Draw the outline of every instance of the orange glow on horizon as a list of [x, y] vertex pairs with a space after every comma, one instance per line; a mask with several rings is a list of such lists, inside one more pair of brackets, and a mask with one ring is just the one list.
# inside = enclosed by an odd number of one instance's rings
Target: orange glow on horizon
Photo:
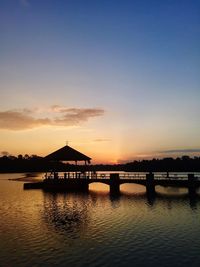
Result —
[[[128, 137], [122, 140], [123, 139], [113, 134], [113, 140], [107, 135], [101, 135], [105, 137], [101, 139], [97, 139], [98, 134], [94, 131], [82, 131], [82, 129], [68, 129], [64, 131], [51, 128], [43, 128], [35, 130], [11, 132], [13, 131], [2, 131], [0, 143], [1, 150], [0, 152], [8, 152], [8, 154], [16, 156], [20, 154], [37, 155], [43, 157], [53, 152], [66, 145], [66, 140], [69, 140], [69, 146], [92, 158], [91, 164], [121, 164], [137, 160], [170, 157], [177, 158], [175, 157], [180, 157], [186, 153], [182, 152], [172, 153], [163, 152], [170, 148], [176, 147], [181, 150], [182, 145], [168, 147], [165, 143], [165, 146], [156, 146], [155, 143], [148, 139], [145, 141], [142, 136], [140, 140], [138, 137], [131, 141]], [[193, 152], [187, 153], [189, 156], [199, 156], [198, 150], [197, 152]], [[164, 144], [163, 142], [159, 142], [159, 144]], [[191, 147], [196, 147], [193, 145], [191, 144]]]

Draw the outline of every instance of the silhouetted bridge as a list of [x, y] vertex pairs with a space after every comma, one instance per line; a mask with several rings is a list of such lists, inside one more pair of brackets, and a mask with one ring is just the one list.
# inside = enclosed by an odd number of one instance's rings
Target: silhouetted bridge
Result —
[[120, 193], [120, 184], [131, 183], [145, 185], [147, 193], [154, 194], [155, 192], [155, 186], [160, 185], [160, 186], [183, 187], [187, 187], [190, 193], [195, 193], [196, 188], [200, 187], [200, 174], [195, 175], [191, 173], [187, 174], [174, 173], [169, 175], [168, 173], [157, 174], [155, 173], [104, 173], [97, 174], [95, 173], [84, 174], [80, 173], [66, 173], [62, 176], [58, 176], [59, 175], [56, 173], [45, 177], [44, 181], [37, 183], [24, 183], [24, 189], [34, 189], [41, 188], [46, 190], [57, 191], [87, 191], [89, 188], [89, 184], [94, 183], [103, 183], [109, 185], [111, 193]]

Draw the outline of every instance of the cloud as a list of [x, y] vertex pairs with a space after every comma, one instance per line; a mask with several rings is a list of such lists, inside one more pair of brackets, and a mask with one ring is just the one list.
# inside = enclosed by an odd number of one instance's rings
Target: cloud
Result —
[[200, 148], [195, 148], [197, 149], [181, 149], [167, 150], [159, 151], [159, 153], [189, 153], [200, 152]]
[[88, 109], [80, 108], [69, 108], [57, 106], [54, 106], [54, 108], [51, 107], [48, 112], [48, 116], [44, 117], [36, 117], [37, 111], [39, 109], [32, 109], [34, 110], [26, 109], [16, 110], [0, 111], [0, 129], [15, 130], [22, 130], [31, 129], [43, 126], [75, 126], [80, 124], [80, 123], [88, 121], [90, 118], [95, 117], [101, 116], [104, 114], [104, 110], [99, 108], [92, 108]]
[[50, 111], [57, 112], [61, 112], [59, 111], [63, 109], [64, 108], [59, 105], [53, 105], [50, 107]]
[[68, 108], [63, 108], [58, 111], [61, 113], [61, 116], [54, 119], [54, 121], [55, 125], [68, 126], [74, 125], [78, 125], [81, 122], [87, 121], [90, 118], [94, 117], [101, 116], [104, 114], [104, 110], [100, 109], [86, 109]]
[[26, 114], [26, 111], [22, 110], [24, 111], [10, 111], [0, 112], [0, 128], [2, 129], [17, 130], [21, 130], [28, 129], [50, 124], [50, 120], [47, 118], [41, 119], [37, 119], [31, 116]]

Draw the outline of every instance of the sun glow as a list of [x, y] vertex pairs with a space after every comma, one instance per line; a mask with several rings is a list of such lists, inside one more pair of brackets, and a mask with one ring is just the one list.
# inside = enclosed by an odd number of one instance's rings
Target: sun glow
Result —
[[[98, 9], [98, 5], [94, 4], [76, 3], [65, 1], [56, 1], [47, 8], [41, 1], [32, 1], [28, 9], [22, 10], [17, 7], [17, 1], [0, 1], [0, 8], [5, 14], [0, 17], [1, 22], [0, 35], [2, 39], [0, 53], [0, 82], [1, 98], [0, 121], [0, 149], [13, 155], [24, 154], [36, 154], [40, 156], [44, 156], [65, 145], [66, 140], [70, 140], [69, 145], [91, 157], [93, 163], [114, 163], [159, 156], [175, 156], [179, 153], [199, 153], [200, 144], [199, 103], [200, 95], [198, 69], [195, 59], [199, 59], [199, 45], [197, 39], [198, 19], [197, 8], [193, 11], [194, 5], [188, 4], [185, 12], [181, 12], [176, 3], [172, 17], [168, 15], [169, 9], [161, 5], [156, 6], [163, 16], [158, 16], [157, 9], [152, 9], [154, 16], [143, 18], [143, 27], [134, 27], [141, 24], [141, 16], [133, 16], [133, 12], [139, 8], [130, 8], [130, 12], [123, 13], [116, 2], [113, 6], [113, 13], [108, 16], [104, 16], [105, 8]], [[82, 21], [82, 15], [78, 15], [83, 7], [87, 20]], [[99, 30], [99, 25], [104, 25], [101, 30], [101, 43], [97, 37]], [[141, 1], [128, 1], [133, 7]], [[169, 49], [165, 49], [166, 45], [166, 35], [169, 43]], [[48, 25], [46, 17], [50, 18], [51, 27]], [[64, 25], [71, 25], [67, 29], [67, 35]], [[188, 49], [190, 43], [190, 53], [185, 53]], [[134, 29], [134, 34], [127, 34]], [[117, 29], [120, 29], [121, 39]], [[159, 24], [154, 22], [160, 19]], [[67, 7], [62, 3], [67, 2]], [[153, 41], [158, 37], [158, 42]], [[171, 27], [174, 23], [173, 32]], [[154, 30], [149, 33], [150, 28]], [[141, 12], [145, 7], [144, 3]]]

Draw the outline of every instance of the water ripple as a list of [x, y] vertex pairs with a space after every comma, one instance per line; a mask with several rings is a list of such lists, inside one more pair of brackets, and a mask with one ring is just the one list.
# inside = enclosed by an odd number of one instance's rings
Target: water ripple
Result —
[[108, 192], [103, 193], [93, 192], [86, 195], [72, 194], [50, 194], [39, 190], [23, 191], [20, 183], [11, 181], [1, 180], [0, 193], [0, 216], [1, 220], [0, 229], [0, 266], [45, 266], [75, 266], [79, 267], [88, 266], [96, 267], [105, 266], [161, 266], [187, 266], [192, 263], [193, 267], [200, 266], [200, 257], [199, 253], [200, 241], [199, 228], [200, 224], [199, 199], [195, 203], [195, 210], [191, 205], [190, 199], [186, 196], [167, 196], [160, 194], [151, 202], [145, 194], [123, 193], [117, 197], [110, 197]]

